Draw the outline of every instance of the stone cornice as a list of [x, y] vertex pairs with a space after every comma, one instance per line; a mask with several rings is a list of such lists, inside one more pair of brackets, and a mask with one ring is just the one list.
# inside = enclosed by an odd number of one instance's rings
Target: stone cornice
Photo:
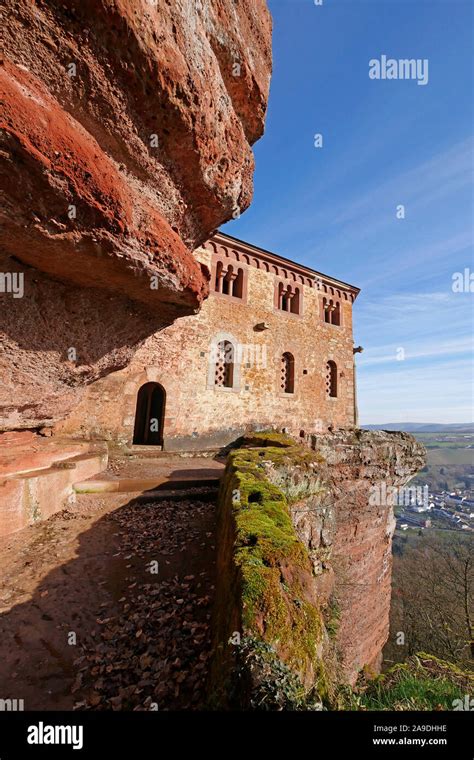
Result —
[[221, 232], [217, 232], [201, 246], [206, 250], [211, 251], [225, 259], [229, 259], [262, 269], [284, 280], [292, 281], [321, 291], [330, 295], [337, 296], [345, 300], [354, 301], [361, 289], [326, 275], [261, 248], [257, 247]]

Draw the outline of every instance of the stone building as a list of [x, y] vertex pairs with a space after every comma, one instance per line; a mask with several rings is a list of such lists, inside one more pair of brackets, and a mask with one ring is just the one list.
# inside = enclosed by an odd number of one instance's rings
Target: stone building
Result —
[[104, 439], [127, 445], [157, 445], [166, 450], [212, 449], [227, 444], [247, 430], [282, 427], [299, 436], [355, 425], [355, 403], [352, 320], [352, 305], [360, 289], [219, 232], [195, 252], [196, 259], [210, 271], [210, 295], [197, 314], [181, 318], [145, 341], [128, 366], [91, 384], [74, 412], [56, 426], [55, 433], [74, 437]]

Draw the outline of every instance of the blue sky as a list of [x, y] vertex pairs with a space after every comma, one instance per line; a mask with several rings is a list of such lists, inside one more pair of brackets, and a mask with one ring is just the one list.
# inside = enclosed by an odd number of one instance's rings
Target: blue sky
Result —
[[[240, 218], [223, 226], [224, 231], [361, 287], [354, 311], [354, 340], [365, 348], [357, 358], [359, 407], [362, 424], [390, 422], [467, 422], [473, 419], [473, 292], [452, 292], [453, 273], [474, 270], [472, 254], [474, 236], [473, 217], [474, 114], [473, 105], [473, 3], [459, 0], [373, 0], [323, 0], [323, 6], [314, 6], [314, 0], [269, 0], [274, 26], [273, 49], [274, 66], [265, 135], [255, 146], [256, 165], [254, 203]], [[391, 58], [428, 59], [429, 82], [423, 86], [412, 80], [370, 80], [369, 61], [384, 54]], [[323, 134], [323, 148], [314, 148], [314, 134]], [[397, 205], [405, 205], [405, 219], [396, 218]]]

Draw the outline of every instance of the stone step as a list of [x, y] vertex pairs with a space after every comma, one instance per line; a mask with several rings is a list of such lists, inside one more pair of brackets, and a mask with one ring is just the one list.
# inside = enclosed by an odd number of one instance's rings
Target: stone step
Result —
[[158, 456], [162, 453], [163, 448], [162, 445], [135, 445], [124, 448], [124, 453], [128, 456], [134, 455], [138, 454], [145, 457], [149, 456], [153, 457]]
[[77, 455], [97, 450], [105, 450], [104, 444], [93, 443], [73, 440], [64, 440], [53, 438], [46, 438], [35, 434], [29, 431], [9, 432], [0, 434], [0, 478], [14, 477], [23, 473], [32, 473], [38, 470], [46, 470], [55, 462], [66, 460]]
[[219, 491], [217, 484], [213, 486], [207, 486], [201, 487], [197, 485], [191, 494], [188, 487], [176, 490], [152, 490], [136, 495], [133, 499], [134, 502], [141, 503], [169, 501], [173, 501], [196, 500], [202, 502], [215, 502]]
[[79, 494], [90, 493], [134, 493], [146, 491], [155, 493], [161, 486], [165, 486], [170, 490], [177, 490], [188, 489], [193, 487], [216, 486], [220, 483], [220, 478], [216, 476], [211, 477], [207, 474], [202, 474], [197, 471], [190, 471], [184, 477], [168, 476], [164, 476], [153, 478], [121, 478], [113, 479], [105, 477], [103, 478], [94, 478], [74, 483], [73, 487], [75, 492]]
[[[11, 473], [7, 477], [0, 480], [0, 535], [8, 535], [36, 522], [45, 519], [64, 508], [75, 499], [73, 484], [76, 480], [86, 479], [103, 471], [107, 466], [107, 446], [94, 446], [93, 450], [65, 458], [56, 459], [58, 452], [54, 451], [54, 460], [47, 466], [24, 471], [24, 457], [19, 457], [20, 472]], [[46, 466], [46, 459], [41, 463]]]
[[121, 455], [132, 458], [170, 459], [191, 458], [211, 458], [220, 453], [221, 449], [210, 449], [202, 451], [195, 450], [185, 451], [170, 451], [164, 450], [159, 446], [137, 446], [139, 445], [125, 448], [121, 450]]

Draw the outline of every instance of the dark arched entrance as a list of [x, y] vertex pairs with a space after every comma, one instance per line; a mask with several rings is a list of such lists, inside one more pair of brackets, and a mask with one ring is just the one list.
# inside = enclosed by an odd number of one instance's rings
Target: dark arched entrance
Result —
[[133, 442], [134, 444], [145, 445], [163, 445], [163, 426], [165, 406], [165, 390], [160, 384], [153, 382], [148, 382], [139, 389], [137, 400]]

